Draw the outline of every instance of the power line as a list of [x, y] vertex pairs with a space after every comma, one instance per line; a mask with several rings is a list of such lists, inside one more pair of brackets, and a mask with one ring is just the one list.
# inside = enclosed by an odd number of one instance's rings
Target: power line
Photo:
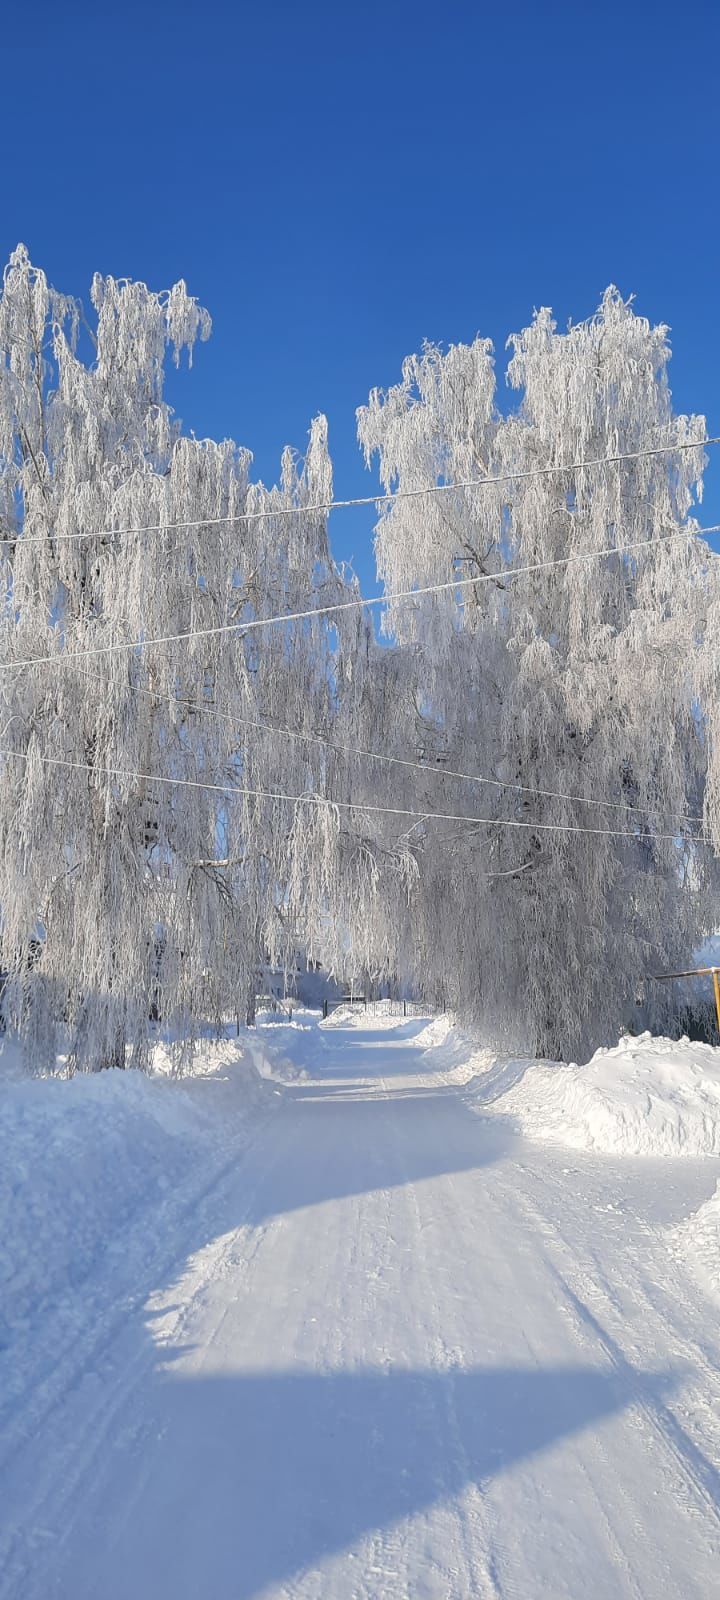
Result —
[[265, 627], [333, 615], [353, 609], [412, 601], [427, 595], [456, 590], [484, 583], [495, 583], [555, 568], [566, 568], [579, 562], [623, 554], [680, 539], [692, 540], [720, 531], [720, 524], [708, 527], [679, 530], [645, 539], [579, 553], [467, 578], [460, 578], [372, 597], [357, 596], [352, 599], [297, 611], [215, 625], [211, 627], [184, 631], [176, 634], [122, 641], [75, 651], [64, 651], [54, 656], [38, 656], [0, 662], [0, 671], [6, 671], [38, 665], [63, 666], [71, 662], [91, 657], [150, 648], [155, 646], [186, 642], [191, 639], [217, 637], [233, 633], [245, 634]]
[[[54, 532], [52, 538], [71, 542], [88, 539], [103, 539], [118, 535], [163, 532], [224, 525], [236, 522], [248, 522], [277, 517], [326, 513], [339, 509], [378, 505], [435, 494], [522, 481], [534, 478], [583, 470], [605, 465], [613, 465], [712, 445], [720, 443], [720, 435], [692, 441], [685, 441], [602, 457], [475, 478], [351, 498], [314, 502], [292, 507], [275, 507], [249, 512], [242, 511], [214, 517], [160, 522], [154, 524], [132, 525], [66, 534]], [[18, 535], [18, 543], [47, 543], [48, 535]], [[10, 536], [5, 536], [0, 542], [13, 542]]]
[[[646, 831], [640, 834], [635, 830], [616, 830], [561, 823], [541, 823], [525, 820], [482, 817], [363, 803], [331, 800], [327, 797], [311, 794], [288, 794], [284, 792], [237, 785], [208, 783], [204, 781], [137, 772], [126, 768], [100, 767], [68, 759], [0, 748], [0, 757], [15, 758], [27, 763], [34, 758], [45, 764], [71, 770], [86, 771], [93, 775], [129, 779], [238, 797], [248, 797], [372, 814], [398, 816], [423, 821], [441, 821], [555, 833], [562, 833], [661, 841], [677, 843], [677, 832], [668, 834]], [[690, 842], [707, 846], [707, 840], [692, 835]]]
[[[336, 754], [359, 757], [420, 772], [425, 776], [449, 778], [543, 798], [559, 799], [566, 802], [619, 810], [645, 816], [653, 808], [541, 788], [443, 767], [431, 767], [424, 763], [352, 745], [344, 745], [314, 731], [306, 731], [271, 722], [266, 719], [249, 718], [218, 710], [214, 707], [148, 688], [127, 684], [128, 692], [157, 700], [228, 723], [234, 727], [248, 727], [263, 732], [277, 733], [298, 741], [318, 744]], [[661, 814], [685, 822], [703, 823], [703, 816], [664, 810]], [[105, 680], [94, 674], [87, 674], [96, 681], [106, 687]]]

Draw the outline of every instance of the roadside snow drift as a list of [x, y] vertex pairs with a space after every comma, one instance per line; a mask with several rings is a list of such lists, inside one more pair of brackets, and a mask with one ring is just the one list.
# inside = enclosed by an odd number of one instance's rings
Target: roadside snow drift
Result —
[[431, 1019], [417, 1037], [417, 1042], [431, 1057], [434, 1066], [439, 1067], [448, 1082], [463, 1086], [482, 1076], [498, 1065], [498, 1056], [493, 1050], [481, 1046], [477, 1038], [470, 1032], [458, 1026], [451, 1015], [442, 1014]]
[[647, 1033], [637, 1037], [623, 1036], [616, 1047], [599, 1049], [586, 1065], [531, 1061], [510, 1063], [496, 1059], [468, 1084], [468, 1094], [477, 1106], [494, 1101], [498, 1109], [512, 1114], [527, 1137], [552, 1140], [576, 1149], [635, 1156], [717, 1156], [720, 1152], [720, 1050], [705, 1044], [654, 1037]]
[[274, 1091], [245, 1056], [243, 1041], [223, 1040], [205, 1045], [197, 1057], [197, 1076], [179, 1081], [163, 1075], [163, 1050], [158, 1051], [159, 1076], [116, 1070], [71, 1078], [21, 1076], [4, 1060], [0, 1114], [0, 1348], [38, 1325], [48, 1305], [82, 1294], [82, 1285], [113, 1252], [126, 1253], [133, 1226], [152, 1236], [172, 1196], [197, 1192], [221, 1158], [231, 1129], [235, 1140], [247, 1114], [273, 1100]]

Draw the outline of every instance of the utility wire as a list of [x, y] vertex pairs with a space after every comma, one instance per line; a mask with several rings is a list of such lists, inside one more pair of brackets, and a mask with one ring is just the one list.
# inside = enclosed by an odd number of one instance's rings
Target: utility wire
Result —
[[[435, 494], [515, 482], [659, 456], [720, 443], [720, 435], [691, 441], [685, 441], [602, 457], [475, 478], [351, 498], [313, 502], [303, 505], [246, 512], [242, 511], [215, 517], [158, 522], [154, 524], [132, 525], [66, 534], [54, 532], [53, 538], [68, 541], [108, 538], [115, 535], [135, 534], [226, 525], [235, 522], [247, 522], [276, 517], [325, 513], [338, 509], [378, 505]], [[18, 535], [19, 543], [47, 543], [47, 535]], [[13, 542], [7, 535], [1, 542]]]
[[71, 662], [95, 656], [100, 656], [205, 638], [237, 633], [244, 637], [248, 633], [265, 627], [332, 615], [354, 609], [412, 601], [427, 595], [456, 590], [484, 583], [495, 583], [555, 568], [566, 568], [580, 562], [618, 555], [663, 544], [676, 539], [692, 540], [720, 531], [720, 524], [708, 527], [679, 530], [639, 540], [551, 559], [489, 573], [396, 591], [373, 597], [358, 596], [348, 600], [301, 610], [185, 631], [176, 634], [127, 640], [76, 651], [63, 651], [54, 656], [37, 656], [0, 662], [0, 672], [38, 665], [63, 666]]
[[[0, 748], [0, 757], [15, 758], [25, 762], [37, 758], [44, 764], [71, 770], [85, 771], [95, 776], [122, 778], [239, 797], [247, 797], [311, 805], [371, 814], [398, 816], [423, 821], [440, 821], [535, 831], [663, 841], [676, 843], [678, 834], [646, 831], [607, 829], [560, 823], [539, 823], [528, 820], [504, 819], [457, 814], [334, 800], [314, 794], [295, 794], [238, 785], [209, 783], [204, 781], [137, 772], [126, 768], [100, 767], [68, 759]], [[707, 846], [708, 841], [693, 835], [690, 842]]]
[[[419, 772], [432, 777], [444, 777], [536, 797], [558, 799], [566, 802], [625, 811], [642, 816], [647, 815], [651, 807], [544, 789], [523, 784], [437, 766], [352, 745], [342, 744], [314, 731], [306, 731], [261, 719], [244, 717], [221, 711], [204, 703], [182, 698], [165, 692], [127, 684], [129, 692], [227, 723], [234, 727], [247, 727], [263, 732], [271, 732], [299, 741], [318, 744], [333, 753], [345, 756], [355, 756]], [[662, 815], [684, 822], [704, 823], [703, 816], [664, 810]], [[107, 689], [107, 684], [98, 674], [85, 674]]]

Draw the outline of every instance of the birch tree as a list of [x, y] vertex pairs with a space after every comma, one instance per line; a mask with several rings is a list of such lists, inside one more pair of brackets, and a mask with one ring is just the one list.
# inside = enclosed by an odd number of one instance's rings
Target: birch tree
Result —
[[[715, 855], [696, 835], [718, 842], [716, 587], [705, 547], [690, 535], [702, 480], [704, 419], [675, 415], [667, 382], [668, 342], [611, 289], [593, 320], [560, 335], [546, 310], [513, 341], [508, 377], [520, 400], [509, 416], [499, 411], [490, 343], [425, 350], [405, 363], [400, 383], [359, 412], [360, 441], [387, 489], [426, 490], [385, 504], [377, 529], [378, 566], [388, 594], [386, 645], [379, 644], [355, 583], [334, 564], [327, 531], [332, 475], [325, 418], [315, 419], [304, 459], [286, 449], [275, 487], [252, 481], [249, 450], [184, 435], [164, 397], [164, 368], [210, 334], [210, 318], [181, 284], [160, 295], [137, 283], [95, 278], [88, 318], [79, 303], [54, 291], [21, 246], [8, 263], [0, 306], [0, 526], [5, 597], [0, 622], [0, 930], [6, 1016], [22, 1030], [33, 1062], [52, 1062], [61, 1039], [75, 1067], [147, 1061], [152, 1016], [161, 1016], [189, 1052], [200, 1026], [237, 1011], [251, 1016], [263, 963], [289, 963], [298, 944], [339, 972], [420, 987], [429, 998], [481, 1020], [491, 1036], [554, 1055], [586, 1048], [628, 1017], [648, 971], [685, 959], [706, 924]], [[647, 990], [647, 1019], [662, 1025], [668, 991]], [[396, 604], [392, 593], [431, 584], [449, 587]]]
[[359, 436], [369, 463], [377, 454], [384, 490], [491, 477], [501, 481], [390, 502], [377, 527], [378, 567], [389, 591], [462, 578], [464, 586], [388, 609], [388, 628], [417, 653], [419, 683], [452, 767], [492, 779], [486, 786], [445, 779], [439, 809], [482, 816], [485, 821], [451, 830], [429, 822], [412, 914], [416, 970], [433, 991], [481, 1017], [494, 1035], [552, 1056], [581, 1050], [609, 1035], [643, 991], [651, 1022], [662, 1024], [668, 991], [646, 987], [646, 974], [688, 957], [709, 913], [703, 891], [713, 877], [712, 855], [692, 842], [702, 811], [707, 749], [697, 697], [701, 634], [692, 631], [706, 604], [709, 562], [702, 541], [674, 537], [692, 526], [691, 510], [700, 497], [704, 455], [700, 447], [585, 468], [575, 464], [704, 438], [705, 418], [675, 415], [667, 379], [668, 329], [652, 327], [611, 288], [593, 319], [560, 334], [546, 309], [511, 344], [508, 381], [521, 394], [518, 409], [504, 417], [497, 407], [491, 346], [484, 340], [446, 352], [431, 346], [405, 363], [401, 382], [359, 411]]
[[[332, 813], [278, 798], [308, 791], [324, 796], [322, 749], [273, 733], [274, 723], [322, 727], [329, 710], [333, 642], [323, 619], [253, 631], [257, 620], [318, 605], [348, 592], [329, 554], [326, 515], [304, 509], [328, 500], [332, 488], [325, 419], [315, 421], [305, 461], [286, 451], [277, 488], [251, 483], [249, 450], [184, 436], [163, 396], [165, 352], [178, 360], [210, 332], [210, 319], [181, 284], [161, 295], [136, 282], [94, 279], [91, 325], [79, 304], [54, 292], [21, 246], [10, 259], [0, 305], [0, 499], [5, 597], [0, 642], [3, 731], [0, 770], [0, 897], [6, 1010], [24, 1031], [33, 1060], [54, 1060], [60, 1023], [74, 1065], [84, 1067], [146, 1058], [151, 1013], [161, 1013], [190, 1048], [198, 1023], [253, 1006], [259, 964], [268, 952], [281, 959], [297, 933], [292, 919], [312, 912], [313, 896], [299, 889], [323, 878], [318, 854], [332, 850]], [[82, 359], [81, 340], [95, 347]]]

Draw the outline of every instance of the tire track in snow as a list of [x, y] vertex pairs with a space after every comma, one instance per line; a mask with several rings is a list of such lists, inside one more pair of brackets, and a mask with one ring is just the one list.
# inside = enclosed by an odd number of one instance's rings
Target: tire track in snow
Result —
[[443, 1392], [448, 1431], [453, 1443], [456, 1460], [462, 1463], [461, 1476], [467, 1486], [458, 1497], [451, 1490], [452, 1508], [458, 1533], [457, 1565], [455, 1570], [445, 1569], [445, 1579], [453, 1585], [446, 1590], [448, 1600], [463, 1600], [463, 1596], [473, 1596], [475, 1600], [504, 1600], [492, 1552], [492, 1539], [481, 1491], [474, 1482], [471, 1465], [462, 1439], [454, 1380], [455, 1370], [466, 1366], [462, 1348], [448, 1346], [441, 1329], [442, 1313], [437, 1301], [437, 1292], [430, 1273], [426, 1233], [416, 1184], [409, 1178], [410, 1166], [406, 1158], [404, 1163], [405, 1183], [400, 1191], [412, 1220], [417, 1268], [422, 1287], [418, 1302], [423, 1308], [427, 1323], [428, 1367], [443, 1374]]
[[[599, 1347], [612, 1368], [633, 1395], [633, 1403], [646, 1429], [672, 1464], [675, 1479], [674, 1500], [678, 1502], [677, 1479], [685, 1490], [685, 1499], [689, 1506], [694, 1499], [703, 1523], [711, 1523], [720, 1536], [720, 1472], [688, 1434], [668, 1404], [651, 1391], [648, 1378], [630, 1362], [619, 1344], [591, 1307], [589, 1301], [591, 1294], [597, 1296], [597, 1280], [583, 1272], [577, 1258], [577, 1240], [573, 1244], [554, 1216], [551, 1224], [548, 1214], [538, 1212], [528, 1193], [518, 1190], [514, 1198], [526, 1221], [544, 1236], [546, 1270], [554, 1279], [579, 1335], [591, 1347]], [[679, 1338], [673, 1329], [672, 1346], [682, 1378], [694, 1375], [702, 1358], [698, 1348]], [[657, 1311], [646, 1301], [644, 1309], [648, 1323], [656, 1322], [656, 1344], [667, 1344], [667, 1327], [658, 1328]], [[705, 1377], [711, 1391], [718, 1386], [718, 1369], [706, 1367]], [[558, 1264], [557, 1255], [562, 1255], [563, 1267]], [[638, 1534], [643, 1534], [642, 1526], [637, 1523]]]
[[[552, 1153], [534, 1146], [489, 1165], [483, 1157], [498, 1120], [473, 1118], [479, 1161], [467, 1162], [469, 1114], [456, 1088], [436, 1102], [404, 1089], [439, 1084], [416, 1046], [394, 1043], [376, 1046], [382, 1077], [360, 1070], [374, 1055], [356, 1050], [357, 1074], [352, 1078], [351, 1044], [338, 1045], [315, 1081], [331, 1090], [333, 1069], [346, 1084], [337, 1091], [335, 1118], [313, 1120], [313, 1099], [287, 1101], [206, 1186], [201, 1229], [191, 1224], [195, 1198], [183, 1209], [189, 1239], [205, 1231], [210, 1242], [188, 1255], [174, 1232], [174, 1250], [156, 1253], [178, 1270], [170, 1283], [150, 1297], [158, 1338], [141, 1352], [132, 1347], [144, 1290], [105, 1327], [106, 1345], [86, 1343], [96, 1369], [103, 1349], [114, 1357], [113, 1383], [95, 1411], [80, 1390], [70, 1397], [70, 1421], [77, 1412], [79, 1431], [53, 1465], [66, 1475], [61, 1487], [42, 1474], [33, 1510], [66, 1534], [90, 1492], [113, 1497], [113, 1466], [108, 1449], [126, 1426], [135, 1481], [127, 1493], [127, 1470], [118, 1476], [121, 1504], [111, 1505], [111, 1538], [117, 1551], [153, 1473], [152, 1388], [143, 1382], [165, 1356], [178, 1376], [230, 1375], [235, 1372], [273, 1373], [284, 1350], [281, 1339], [266, 1350], [262, 1340], [290, 1307], [286, 1353], [291, 1367], [330, 1377], [378, 1368], [391, 1380], [395, 1372], [421, 1374], [422, 1427], [410, 1412], [407, 1440], [424, 1442], [437, 1417], [438, 1497], [412, 1505], [390, 1525], [370, 1527], [345, 1549], [318, 1550], [315, 1564], [256, 1592], [294, 1600], [393, 1600], [425, 1594], [448, 1600], [526, 1600], [532, 1595], [579, 1597], [568, 1585], [567, 1549], [572, 1556], [571, 1577], [588, 1573], [601, 1593], [633, 1597], [706, 1595], [689, 1574], [685, 1591], [666, 1587], [682, 1576], [682, 1562], [662, 1572], [669, 1537], [661, 1525], [662, 1549], [644, 1554], [649, 1529], [638, 1514], [653, 1478], [635, 1487], [622, 1451], [632, 1443], [633, 1414], [585, 1430], [583, 1408], [567, 1429], [518, 1453], [500, 1432], [497, 1473], [488, 1454], [488, 1479], [477, 1479], [462, 1410], [462, 1382], [474, 1371], [529, 1366], [540, 1378], [560, 1360], [581, 1367], [587, 1350], [622, 1379], [617, 1388], [637, 1390], [636, 1372], [589, 1305], [588, 1238], [564, 1231], [570, 1187], [553, 1179]], [[62, 1554], [26, 1544], [20, 1550], [6, 1600], [52, 1595], [55, 1566], [67, 1583]], [[683, 1457], [674, 1457], [660, 1419], [640, 1414], [646, 1440], [656, 1442], [667, 1502], [686, 1490], [705, 1526], [708, 1507]], [[589, 1556], [566, 1544], [561, 1495], [574, 1472], [578, 1490], [570, 1541], [590, 1511]], [[342, 1119], [350, 1081], [358, 1099], [394, 1102], [374, 1129], [372, 1117]], [[378, 1146], [347, 1147], [348, 1185], [343, 1187], [343, 1154], [329, 1155], [322, 1140], [348, 1127]], [[552, 1526], [543, 1546], [544, 1576], [533, 1572], [533, 1537], [541, 1543], [545, 1517]], [[388, 1430], [379, 1412], [379, 1437], [361, 1457], [370, 1473]], [[285, 1272], [292, 1277], [289, 1300], [274, 1292]], [[316, 1161], [328, 1163], [319, 1180], [302, 1186]], [[284, 1164], [295, 1164], [295, 1182], [282, 1188]], [[471, 1425], [485, 1427], [482, 1404]], [[447, 1140], [446, 1160], [433, 1158]], [[650, 1324], [663, 1332], [656, 1309]], [[547, 1208], [561, 1212], [556, 1226]]]

